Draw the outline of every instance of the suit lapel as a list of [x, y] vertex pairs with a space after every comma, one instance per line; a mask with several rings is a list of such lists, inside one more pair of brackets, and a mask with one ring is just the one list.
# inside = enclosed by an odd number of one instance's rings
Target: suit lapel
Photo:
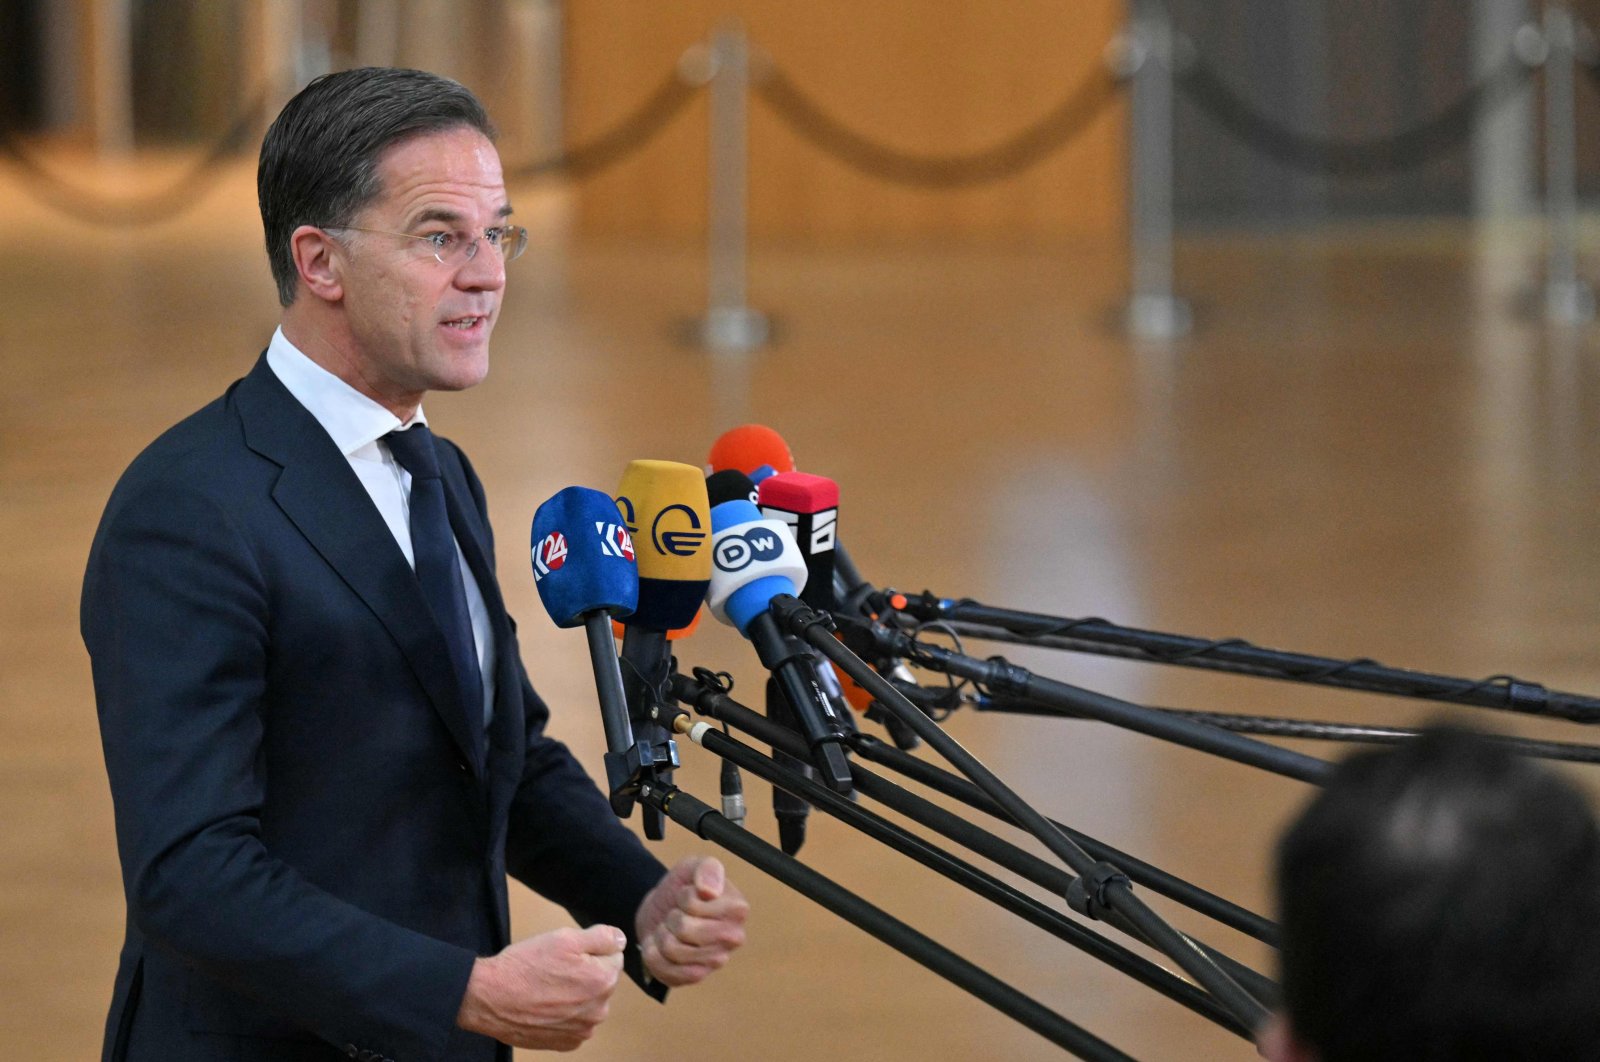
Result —
[[481, 778], [483, 771], [480, 714], [461, 704], [444, 637], [434, 621], [416, 579], [394, 538], [344, 457], [312, 415], [278, 381], [263, 357], [234, 393], [247, 445], [283, 468], [272, 494], [279, 507], [348, 586], [362, 599], [394, 639], [464, 757]]

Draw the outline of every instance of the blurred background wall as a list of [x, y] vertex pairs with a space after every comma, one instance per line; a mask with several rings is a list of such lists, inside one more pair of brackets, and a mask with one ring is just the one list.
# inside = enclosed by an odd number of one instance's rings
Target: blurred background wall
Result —
[[[1036, 122], [1089, 75], [1102, 70], [1131, 14], [1123, 0], [1039, 0], [1017, 5], [822, 2], [800, 6], [765, 0], [692, 0], [671, 4], [594, 0], [8, 0], [0, 12], [7, 61], [0, 75], [0, 122], [14, 131], [108, 152], [205, 142], [259, 95], [274, 105], [316, 72], [365, 62], [415, 65], [457, 76], [485, 98], [501, 127], [507, 164], [534, 162], [600, 135], [633, 112], [674, 70], [691, 79], [695, 51], [725, 19], [739, 18], [750, 34], [755, 70], [776, 69], [861, 137], [907, 153], [945, 156], [984, 151]], [[1516, 26], [1539, 14], [1527, 0], [1430, 0], [1278, 3], [1270, 0], [1171, 0], [1171, 22], [1244, 101], [1286, 130], [1353, 142], [1414, 125], [1459, 99], [1473, 80], [1504, 57]], [[1119, 233], [1127, 213], [1128, 108], [1118, 98], [1086, 130], [1014, 178], [950, 192], [895, 184], [861, 174], [802, 139], [767, 105], [750, 103], [750, 229], [755, 236], [821, 241], [952, 236], [1034, 238]], [[1301, 223], [1364, 216], [1463, 214], [1484, 203], [1484, 152], [1502, 158], [1497, 205], [1526, 210], [1536, 197], [1541, 137], [1536, 90], [1500, 110], [1494, 135], [1460, 142], [1418, 166], [1353, 179], [1289, 166], [1232, 134], [1182, 92], [1175, 103], [1174, 195], [1179, 224]], [[593, 235], [684, 237], [706, 224], [707, 106], [703, 92], [653, 139], [575, 187], [579, 230]], [[1600, 188], [1600, 139], [1579, 138], [1579, 187], [1587, 194]], [[1600, 98], [1583, 91], [1577, 101], [1581, 128], [1600, 122]], [[1581, 19], [1600, 12], [1600, 0], [1573, 5]]]

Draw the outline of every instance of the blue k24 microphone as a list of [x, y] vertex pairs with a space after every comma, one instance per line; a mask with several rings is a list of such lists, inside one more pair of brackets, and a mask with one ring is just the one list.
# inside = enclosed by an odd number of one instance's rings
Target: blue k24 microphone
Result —
[[612, 808], [621, 818], [631, 814], [640, 764], [649, 760], [649, 751], [636, 745], [631, 728], [611, 628], [611, 617], [631, 615], [638, 602], [639, 580], [632, 540], [612, 499], [606, 493], [574, 485], [561, 490], [537, 508], [531, 528], [531, 556], [536, 586], [545, 609], [558, 627], [585, 626], [608, 750], [604, 758]]

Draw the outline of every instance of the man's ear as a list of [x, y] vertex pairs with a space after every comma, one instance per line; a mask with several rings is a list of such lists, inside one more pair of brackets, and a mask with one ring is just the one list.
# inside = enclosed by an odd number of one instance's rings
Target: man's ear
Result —
[[1277, 1011], [1256, 1034], [1257, 1053], [1268, 1062], [1316, 1062], [1315, 1054], [1297, 1039], [1286, 1016]]
[[313, 296], [328, 302], [337, 302], [343, 298], [343, 272], [346, 262], [344, 248], [321, 228], [303, 224], [290, 235], [290, 250], [300, 281]]

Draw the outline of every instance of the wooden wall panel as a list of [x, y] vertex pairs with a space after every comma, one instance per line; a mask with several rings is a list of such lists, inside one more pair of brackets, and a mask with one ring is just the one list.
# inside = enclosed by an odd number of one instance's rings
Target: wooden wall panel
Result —
[[[868, 138], [910, 152], [944, 154], [978, 150], [1003, 141], [1049, 112], [1096, 66], [1123, 19], [1122, 0], [1039, 0], [1023, 5], [886, 0], [864, 5], [825, 0], [799, 6], [770, 0], [685, 0], [671, 5], [620, 0], [571, 0], [565, 21], [567, 141], [578, 144], [609, 128], [648, 95], [689, 45], [706, 38], [722, 17], [742, 18], [754, 43], [828, 111]], [[751, 232], [765, 237], [892, 238], [943, 235], [1049, 236], [1114, 233], [1124, 225], [1126, 116], [1120, 98], [1075, 141], [1033, 168], [993, 184], [953, 191], [909, 188], [859, 174], [795, 136], [762, 101], [751, 100]], [[631, 158], [579, 185], [579, 221], [588, 233], [686, 236], [702, 232], [705, 224], [707, 104], [703, 94], [663, 135]]]

